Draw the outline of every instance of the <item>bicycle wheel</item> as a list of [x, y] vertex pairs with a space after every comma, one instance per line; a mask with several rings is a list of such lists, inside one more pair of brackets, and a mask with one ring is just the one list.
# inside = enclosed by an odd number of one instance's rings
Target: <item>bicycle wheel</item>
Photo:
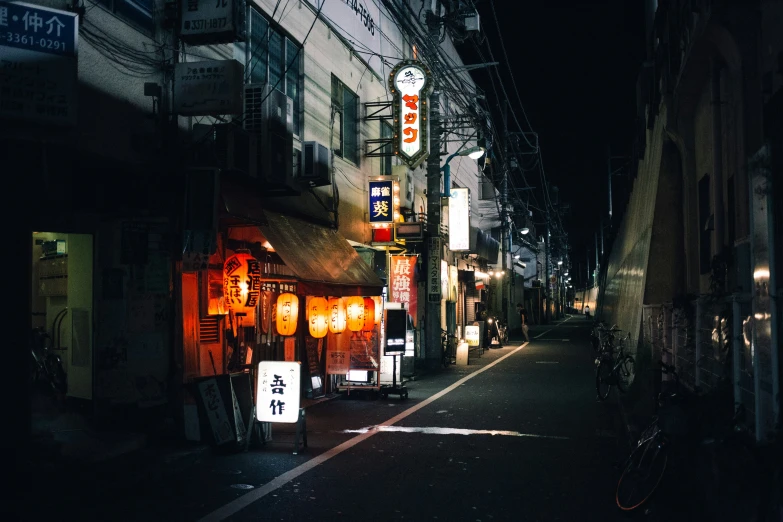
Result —
[[631, 454], [626, 462], [623, 472], [618, 482], [616, 493], [616, 503], [619, 508], [625, 511], [630, 511], [636, 509], [647, 501], [659, 485], [667, 466], [668, 458], [666, 447], [660, 437], [656, 435], [636, 448]]
[[635, 374], [635, 359], [629, 355], [624, 357], [617, 367], [616, 371], [617, 373], [617, 385], [619, 390], [624, 393], [628, 391], [633, 381]]
[[611, 361], [601, 359], [596, 370], [596, 388], [599, 400], [605, 400], [609, 395], [611, 388], [610, 379], [612, 371]]

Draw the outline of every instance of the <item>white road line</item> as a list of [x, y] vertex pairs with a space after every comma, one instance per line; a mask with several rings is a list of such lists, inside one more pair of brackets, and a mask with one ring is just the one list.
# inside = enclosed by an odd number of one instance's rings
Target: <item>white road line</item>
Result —
[[434, 427], [413, 427], [385, 426], [381, 425], [355, 430], [344, 430], [343, 433], [365, 433], [372, 430], [388, 432], [419, 433], [441, 435], [493, 435], [549, 439], [562, 440], [569, 440], [569, 437], [523, 433], [515, 431], [501, 430], [483, 430], [452, 428]]
[[[537, 339], [540, 337], [553, 330], [555, 328], [550, 328], [552, 329], [547, 330], [536, 336], [533, 338]], [[573, 317], [569, 317], [567, 318], [557, 325], [558, 326], [565, 322], [566, 322], [572, 318]]]
[[[377, 429], [356, 436], [289, 471], [280, 475], [271, 481], [249, 492], [226, 504], [201, 518], [199, 522], [221, 521], [235, 514], [249, 505], [290, 482], [310, 470], [381, 431]], [[528, 343], [526, 342], [504, 356], [466, 376], [420, 403], [404, 411], [379, 425], [378, 428], [391, 426], [457, 388], [469, 380], [498, 364], [524, 348]]]

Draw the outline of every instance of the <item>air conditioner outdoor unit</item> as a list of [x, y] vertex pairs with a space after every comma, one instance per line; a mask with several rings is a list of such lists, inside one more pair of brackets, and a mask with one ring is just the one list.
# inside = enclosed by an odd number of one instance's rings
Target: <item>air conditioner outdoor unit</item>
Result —
[[330, 150], [323, 144], [313, 141], [306, 141], [303, 146], [303, 160], [301, 174], [301, 181], [308, 183], [311, 187], [331, 185], [331, 157]]
[[243, 108], [243, 128], [250, 134], [249, 174], [258, 180], [266, 195], [290, 195], [299, 193], [300, 189], [294, 168], [293, 125], [293, 100], [277, 89], [273, 89], [267, 84], [247, 84], [244, 89]]

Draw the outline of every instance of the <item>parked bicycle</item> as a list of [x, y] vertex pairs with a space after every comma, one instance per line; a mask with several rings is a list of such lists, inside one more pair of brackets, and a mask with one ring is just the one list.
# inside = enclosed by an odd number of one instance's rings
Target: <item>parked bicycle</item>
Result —
[[452, 364], [456, 364], [456, 335], [448, 333], [444, 330], [441, 330], [442, 358], [442, 366], [445, 368]]
[[37, 327], [32, 329], [30, 341], [31, 362], [30, 375], [30, 384], [34, 387], [38, 385], [42, 385], [46, 388], [60, 395], [65, 394], [67, 387], [66, 375], [59, 355], [51, 352], [51, 337], [42, 327]]
[[671, 380], [662, 382], [670, 386], [657, 394], [655, 414], [651, 423], [642, 433], [637, 444], [626, 461], [616, 489], [616, 505], [624, 511], [632, 511], [647, 503], [660, 486], [668, 469], [677, 470], [668, 475], [680, 482], [673, 488], [689, 501], [689, 518], [714, 521], [760, 521], [762, 501], [759, 492], [764, 485], [757, 482], [760, 460], [752, 447], [751, 438], [741, 422], [744, 412], [741, 408], [736, 409], [728, 422], [711, 410], [718, 404], [723, 404], [719, 392], [715, 391], [702, 395], [687, 395], [680, 390], [678, 374], [674, 366], [666, 364], [661, 360], [659, 364], [662, 375], [668, 375]]
[[595, 360], [596, 368], [596, 388], [599, 400], [605, 400], [609, 396], [612, 386], [616, 386], [622, 393], [626, 392], [632, 383], [635, 372], [635, 361], [633, 357], [625, 352], [626, 346], [630, 340], [630, 332], [616, 347], [614, 334], [620, 330], [613, 326], [608, 332], [605, 343], [602, 343], [602, 351]]

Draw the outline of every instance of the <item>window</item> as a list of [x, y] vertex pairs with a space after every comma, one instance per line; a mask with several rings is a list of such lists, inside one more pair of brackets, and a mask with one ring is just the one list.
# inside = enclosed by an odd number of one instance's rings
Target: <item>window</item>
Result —
[[294, 117], [293, 130], [294, 135], [301, 136], [302, 112], [302, 70], [301, 63], [303, 55], [301, 46], [285, 35], [279, 30], [271, 26], [268, 20], [256, 9], [251, 9], [246, 62], [246, 83], [266, 83], [284, 93], [293, 100]]
[[[386, 155], [380, 157], [380, 175], [392, 175], [392, 160], [394, 155], [393, 150], [393, 145], [391, 141], [386, 146], [384, 144], [382, 152]], [[381, 138], [391, 140], [393, 137], [393, 131], [392, 126], [384, 121], [381, 121]]]
[[359, 161], [358, 129], [359, 101], [358, 96], [349, 90], [338, 78], [333, 75], [331, 88], [332, 100], [332, 107], [335, 113], [334, 127], [336, 147], [335, 154], [358, 165]]
[[105, 7], [113, 13], [121, 17], [136, 27], [151, 35], [154, 31], [153, 12], [153, 0], [97, 0], [97, 2]]

